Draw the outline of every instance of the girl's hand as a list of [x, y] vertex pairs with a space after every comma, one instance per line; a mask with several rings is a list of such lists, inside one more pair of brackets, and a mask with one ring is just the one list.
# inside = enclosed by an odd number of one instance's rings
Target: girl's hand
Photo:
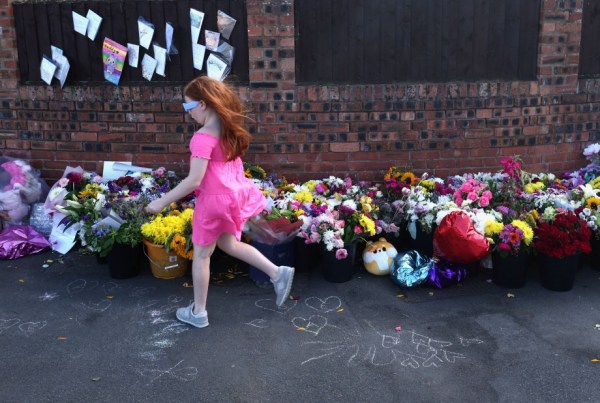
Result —
[[164, 208], [165, 207], [163, 203], [159, 200], [155, 200], [150, 203], [145, 207], [145, 211], [150, 214], [157, 214], [161, 212]]

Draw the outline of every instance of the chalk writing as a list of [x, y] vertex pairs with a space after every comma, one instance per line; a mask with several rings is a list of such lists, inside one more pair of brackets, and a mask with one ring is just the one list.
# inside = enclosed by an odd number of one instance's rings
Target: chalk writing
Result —
[[[343, 301], [337, 296], [320, 297], [310, 296], [305, 299], [303, 304], [297, 304], [296, 300], [287, 302], [281, 307], [275, 307], [273, 299], [260, 299], [255, 302], [255, 306], [261, 310], [274, 312], [284, 315], [293, 310], [300, 310], [290, 321], [293, 328], [318, 340], [304, 341], [302, 345], [312, 347], [313, 354], [302, 361], [301, 365], [335, 357], [344, 360], [348, 367], [366, 363], [376, 366], [383, 366], [397, 363], [406, 368], [435, 368], [447, 364], [453, 364], [466, 357], [462, 352], [454, 351], [455, 347], [466, 347], [483, 343], [481, 339], [458, 336], [458, 343], [436, 339], [422, 334], [414, 330], [398, 332], [384, 332], [377, 329], [371, 322], [365, 320], [366, 332], [362, 333], [358, 327], [349, 332], [336, 324], [345, 318], [337, 314], [343, 311]], [[268, 319], [258, 318], [244, 324], [260, 329], [270, 327]], [[307, 309], [318, 314], [305, 314]], [[337, 337], [337, 341], [331, 341], [331, 337]], [[325, 336], [328, 340], [319, 339]]]
[[314, 315], [306, 319], [302, 317], [296, 317], [292, 319], [292, 323], [297, 329], [301, 329], [317, 336], [322, 329], [326, 327], [328, 323], [326, 318], [322, 316], [318, 315]]
[[170, 368], [165, 370], [157, 369], [137, 369], [137, 372], [142, 376], [150, 378], [148, 385], [152, 383], [158, 379], [164, 376], [168, 376], [173, 378], [179, 380], [187, 382], [192, 380], [196, 378], [198, 374], [198, 368], [190, 366], [188, 367], [179, 367], [183, 362], [185, 360], [182, 360]]
[[45, 293], [39, 296], [38, 299], [41, 301], [50, 301], [58, 297], [59, 295], [56, 293], [51, 293], [45, 292]]
[[0, 319], [0, 334], [1, 334], [10, 329], [17, 330], [21, 334], [27, 337], [29, 337], [46, 326], [48, 322], [44, 321], [23, 321], [18, 318], [13, 318], [9, 319]]
[[337, 310], [342, 307], [342, 302], [340, 298], [336, 296], [330, 296], [324, 299], [316, 297], [310, 297], [305, 300], [305, 305], [311, 308], [320, 312], [325, 313], [332, 312]]

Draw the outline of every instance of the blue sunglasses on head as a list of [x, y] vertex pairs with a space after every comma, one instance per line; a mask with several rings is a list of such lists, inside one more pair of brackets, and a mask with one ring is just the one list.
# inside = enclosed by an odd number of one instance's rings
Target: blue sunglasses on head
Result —
[[199, 105], [200, 105], [200, 101], [190, 101], [192, 102], [188, 102], [182, 103], [183, 109], [186, 111], [184, 112], [188, 112]]

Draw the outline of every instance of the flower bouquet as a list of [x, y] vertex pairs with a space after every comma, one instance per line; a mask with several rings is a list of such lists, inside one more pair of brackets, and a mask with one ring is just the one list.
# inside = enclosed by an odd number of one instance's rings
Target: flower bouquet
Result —
[[543, 287], [555, 291], [568, 291], [573, 287], [576, 273], [582, 262], [581, 254], [591, 252], [590, 244], [591, 232], [586, 222], [579, 217], [574, 211], [566, 210], [559, 208], [547, 207], [539, 219], [535, 233], [534, 242], [535, 250], [539, 253], [540, 265], [540, 281]]
[[538, 221], [534, 239], [534, 246], [536, 251], [544, 255], [556, 258], [562, 258], [582, 253], [589, 253], [591, 249], [590, 244], [590, 239], [592, 234], [585, 220], [583, 220], [573, 211], [564, 210], [559, 208], [548, 207], [544, 211]]
[[147, 256], [150, 262], [151, 271], [155, 277], [165, 279], [171, 279], [183, 276], [188, 269], [190, 260], [193, 256], [193, 246], [191, 237], [192, 231], [191, 225], [193, 214], [193, 208], [187, 208], [182, 211], [177, 210], [173, 210], [168, 213], [156, 215], [151, 221], [144, 223], [141, 227], [141, 232], [144, 238], [143, 242], [146, 250]]
[[498, 253], [502, 258], [511, 255], [515, 256], [522, 252], [530, 252], [534, 234], [532, 227], [525, 221], [519, 219], [515, 219], [506, 225], [501, 222], [487, 221], [485, 228], [485, 235], [488, 239], [490, 243], [492, 253]]

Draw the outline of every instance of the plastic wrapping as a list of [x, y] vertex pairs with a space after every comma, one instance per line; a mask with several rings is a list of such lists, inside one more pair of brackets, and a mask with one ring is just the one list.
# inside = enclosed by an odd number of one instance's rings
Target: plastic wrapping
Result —
[[391, 266], [390, 271], [391, 278], [394, 283], [403, 287], [414, 287], [423, 283], [428, 279], [430, 268], [430, 258], [422, 255], [417, 250], [412, 250], [407, 252], [398, 254], [394, 259]]
[[33, 227], [26, 225], [17, 225], [15, 226], [11, 226], [0, 233], [0, 259], [15, 259], [32, 254], [38, 253], [51, 246], [50, 242], [42, 235], [37, 232]]
[[468, 275], [468, 268], [462, 264], [453, 263], [445, 260], [435, 259], [431, 259], [429, 266], [429, 272], [427, 280], [427, 285], [438, 288], [445, 288], [459, 283], [465, 280]]
[[482, 259], [489, 254], [489, 242], [485, 237], [476, 230], [469, 216], [464, 211], [453, 211], [444, 217], [434, 234], [433, 244], [434, 250], [434, 256], [455, 263], [471, 263]]
[[6, 221], [17, 224], [27, 217], [29, 213], [30, 205], [38, 201], [42, 194], [42, 183], [39, 178], [39, 172], [31, 167], [28, 163], [22, 160], [4, 157], [0, 157], [0, 211], [1, 215]]
[[259, 215], [254, 217], [247, 221], [248, 233], [253, 240], [268, 245], [275, 245], [289, 242], [295, 238], [301, 229], [302, 221], [291, 222], [287, 217], [279, 217], [274, 219], [268, 220]]

